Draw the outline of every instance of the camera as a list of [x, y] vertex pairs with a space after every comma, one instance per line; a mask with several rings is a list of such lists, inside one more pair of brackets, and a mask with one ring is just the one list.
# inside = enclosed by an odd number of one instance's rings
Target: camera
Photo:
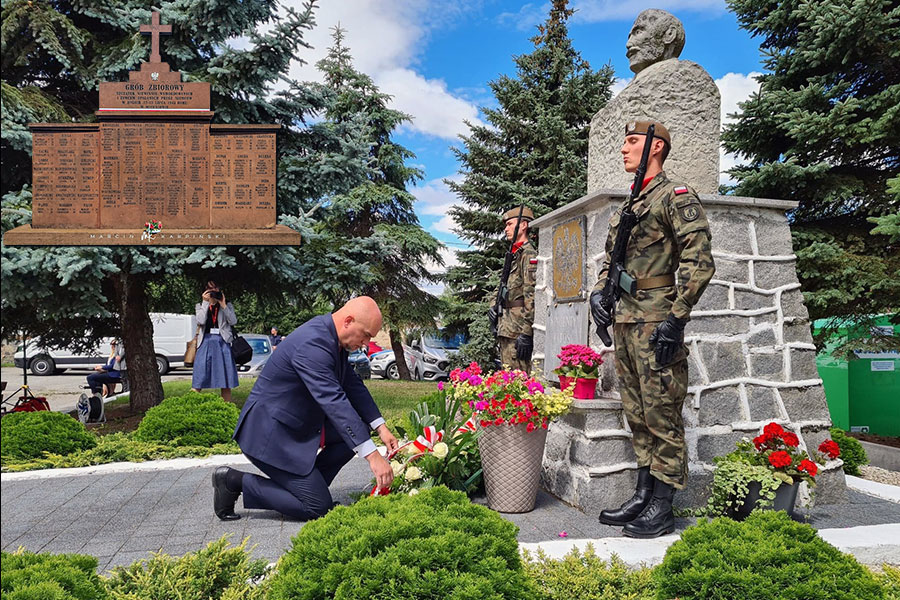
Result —
[[214, 290], [209, 292], [210, 299], [211, 298], [217, 300], [221, 300], [223, 297], [222, 293], [223, 292]]

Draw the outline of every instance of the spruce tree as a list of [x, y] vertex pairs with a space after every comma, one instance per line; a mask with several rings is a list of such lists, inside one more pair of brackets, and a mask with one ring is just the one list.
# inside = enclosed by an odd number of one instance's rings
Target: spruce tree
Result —
[[436, 279], [426, 268], [427, 260], [441, 265], [440, 249], [442, 245], [422, 228], [414, 211], [415, 198], [405, 187], [423, 177], [421, 170], [407, 165], [406, 161], [416, 158], [411, 151], [390, 139], [396, 128], [410, 119], [409, 115], [389, 108], [390, 96], [381, 92], [371, 78], [353, 68], [351, 50], [343, 43], [344, 31], [338, 27], [333, 30], [333, 43], [326, 57], [316, 65], [325, 76], [325, 87], [331, 98], [324, 115], [328, 123], [339, 124], [354, 120], [363, 127], [369, 146], [369, 171], [367, 180], [346, 193], [331, 198], [317, 230], [335, 249], [332, 253], [354, 258], [354, 262], [368, 267], [355, 289], [372, 297], [378, 302], [387, 325], [401, 378], [410, 379], [401, 338], [403, 328], [414, 325], [433, 325], [441, 306], [440, 300], [417, 287], [424, 282], [432, 282]]
[[900, 203], [900, 5], [888, 0], [824, 0], [819, 2], [759, 0], [728, 0], [742, 27], [760, 39], [765, 73], [759, 78], [760, 89], [741, 105], [737, 121], [724, 129], [724, 147], [747, 162], [729, 171], [737, 181], [736, 194], [790, 199], [800, 203], [790, 216], [801, 285], [812, 318], [833, 317], [835, 327], [845, 319], [859, 320], [867, 315], [900, 310], [900, 258], [895, 219]]
[[447, 276], [448, 286], [460, 301], [451, 317], [458, 329], [467, 329], [472, 339], [465, 358], [486, 361], [490, 359], [483, 349], [492, 347], [487, 327], [471, 327], [476, 319], [486, 320], [487, 299], [496, 288], [508, 243], [499, 236], [503, 229], [501, 214], [522, 202], [539, 217], [586, 194], [588, 140], [591, 118], [610, 98], [615, 71], [608, 65], [595, 72], [573, 47], [566, 24], [573, 13], [566, 0], [554, 0], [547, 19], [532, 39], [534, 49], [531, 53], [515, 57], [516, 76], [502, 75], [489, 84], [499, 106], [495, 108], [481, 108], [489, 125], [470, 126], [470, 134], [462, 137], [463, 149], [454, 149], [464, 175], [463, 182], [447, 182], [463, 203], [450, 211], [459, 225], [458, 235], [472, 244], [476, 250], [459, 252], [460, 266], [451, 268]]
[[[336, 273], [317, 270], [306, 243], [299, 248], [243, 247], [2, 247], [2, 337], [10, 338], [21, 329], [49, 344], [65, 345], [78, 340], [92, 341], [119, 330], [127, 352], [132, 408], [143, 410], [162, 401], [162, 389], [154, 358], [147, 286], [183, 278], [198, 284], [212, 274], [223, 284], [230, 300], [244, 290], [282, 290], [290, 287], [293, 296], [316, 298], [319, 291], [353, 283], [354, 271]], [[215, 123], [280, 123], [277, 204], [279, 222], [299, 230], [315, 249], [314, 219], [308, 214], [324, 197], [348, 191], [367, 177], [367, 148], [355, 123], [309, 125], [305, 119], [324, 109], [328, 99], [319, 90], [286, 79], [290, 61], [302, 57], [304, 31], [314, 26], [312, 2], [298, 12], [267, 0], [224, 3], [213, 0], [179, 0], [160, 4], [162, 22], [173, 25], [173, 32], [162, 45], [162, 59], [189, 81], [209, 81]], [[12, 0], [2, 5], [2, 83], [3, 231], [30, 221], [30, 137], [27, 122], [93, 121], [99, 81], [122, 81], [149, 56], [149, 40], [138, 33], [140, 23], [150, 22], [148, 4], [134, 0], [112, 3], [101, 0], [46, 2]], [[247, 50], [230, 48], [226, 41], [242, 34], [249, 38]], [[273, 94], [274, 84], [286, 80], [286, 88]], [[256, 33], [266, 24], [269, 33]]]

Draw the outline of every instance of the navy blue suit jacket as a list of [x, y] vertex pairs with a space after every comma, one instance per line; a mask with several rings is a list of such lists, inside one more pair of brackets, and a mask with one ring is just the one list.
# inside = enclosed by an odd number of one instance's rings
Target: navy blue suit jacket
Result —
[[242, 410], [233, 436], [245, 454], [283, 470], [303, 476], [309, 474], [314, 466], [326, 417], [350, 449], [370, 438], [370, 423], [382, 416], [371, 395], [348, 362], [348, 353], [341, 348], [331, 314], [314, 317], [284, 338], [265, 365]]

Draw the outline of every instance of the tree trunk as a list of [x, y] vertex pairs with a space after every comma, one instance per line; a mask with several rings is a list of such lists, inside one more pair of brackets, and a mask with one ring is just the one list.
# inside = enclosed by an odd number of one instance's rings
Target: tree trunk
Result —
[[156, 362], [153, 338], [153, 326], [149, 315], [146, 291], [146, 279], [125, 272], [113, 277], [119, 308], [122, 341], [124, 346], [127, 375], [130, 387], [130, 407], [133, 412], [143, 412], [159, 404], [164, 399], [161, 379]]
[[402, 341], [399, 334], [395, 328], [392, 328], [389, 333], [391, 344], [394, 354], [396, 365], [397, 366], [400, 379], [408, 381], [412, 379], [410, 372], [408, 368], [403, 347]]

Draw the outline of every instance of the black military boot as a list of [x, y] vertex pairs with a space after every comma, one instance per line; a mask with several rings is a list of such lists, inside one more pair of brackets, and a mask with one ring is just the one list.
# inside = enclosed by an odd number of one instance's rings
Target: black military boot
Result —
[[635, 519], [624, 526], [623, 533], [627, 536], [637, 538], [655, 538], [674, 531], [674, 514], [672, 508], [672, 501], [675, 491], [675, 487], [660, 480], [656, 480], [652, 497], [642, 513]]
[[655, 479], [650, 475], [650, 466], [639, 468], [635, 494], [617, 509], [603, 510], [599, 516], [599, 522], [614, 526], [622, 526], [632, 521], [640, 515], [652, 497]]
[[[240, 516], [234, 513], [235, 504], [241, 492], [232, 490], [236, 481], [240, 481], [236, 476], [239, 472], [224, 466], [220, 466], [215, 469], [212, 476], [212, 483], [214, 490], [214, 512], [219, 519], [224, 521], [240, 519]], [[228, 482], [229, 478], [232, 482], [232, 486], [229, 487]], [[235, 475], [230, 475], [233, 470]]]

